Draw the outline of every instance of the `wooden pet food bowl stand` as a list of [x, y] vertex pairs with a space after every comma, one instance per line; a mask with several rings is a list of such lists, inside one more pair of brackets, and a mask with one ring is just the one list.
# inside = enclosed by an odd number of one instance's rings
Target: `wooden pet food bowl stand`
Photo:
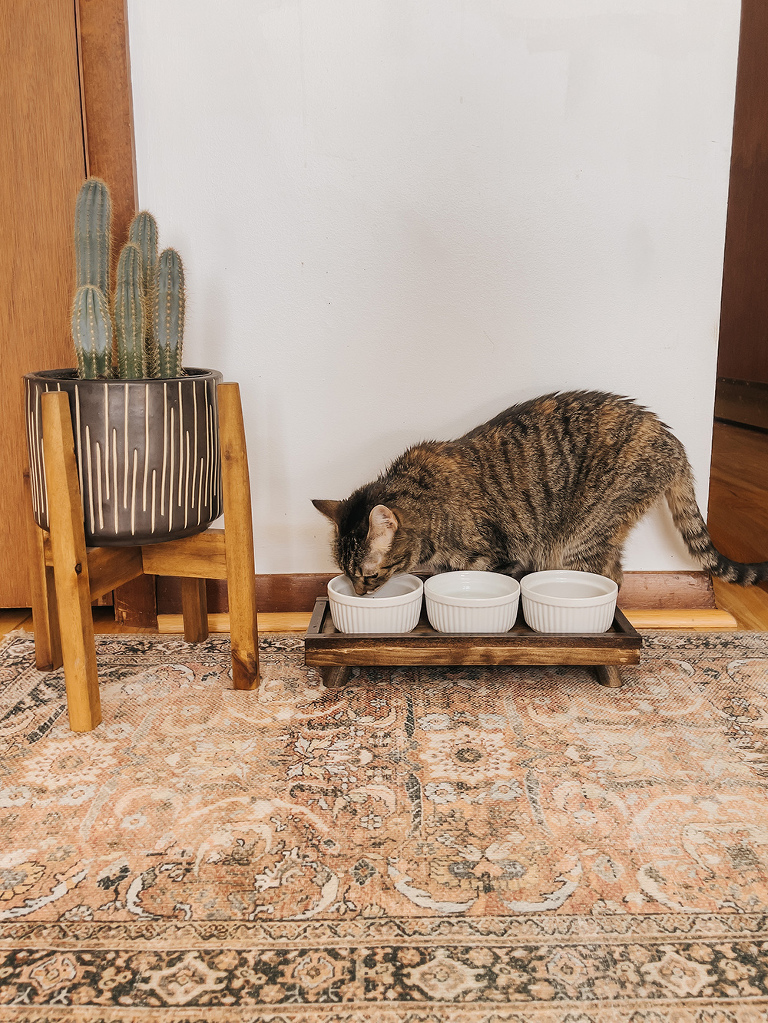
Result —
[[29, 532], [36, 667], [42, 671], [64, 666], [69, 721], [72, 731], [90, 731], [102, 721], [91, 605], [95, 599], [143, 574], [181, 577], [184, 636], [188, 642], [202, 642], [208, 635], [205, 579], [226, 579], [228, 588], [233, 687], [247, 691], [259, 685], [258, 641], [255, 575], [249, 475], [239, 388], [236, 383], [221, 383], [217, 389], [225, 529], [210, 529], [184, 538], [147, 545], [86, 548], [82, 507], [68, 394], [59, 391], [43, 394], [41, 401], [50, 528], [48, 533], [35, 523], [29, 495]]
[[328, 597], [316, 599], [314, 611], [305, 638], [305, 664], [319, 669], [327, 686], [338, 687], [347, 683], [351, 666], [435, 666], [482, 665], [577, 665], [594, 667], [599, 684], [614, 688], [622, 686], [621, 667], [639, 663], [642, 638], [618, 608], [611, 629], [602, 634], [542, 634], [534, 632], [525, 624], [521, 611], [512, 630], [502, 634], [443, 634], [431, 629], [424, 610], [415, 631], [405, 634], [345, 634], [337, 631], [332, 623]]

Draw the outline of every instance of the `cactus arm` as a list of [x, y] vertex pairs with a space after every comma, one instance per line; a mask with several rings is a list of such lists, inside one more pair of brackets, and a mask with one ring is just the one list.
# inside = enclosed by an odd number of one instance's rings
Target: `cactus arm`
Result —
[[185, 301], [184, 273], [181, 259], [176, 249], [168, 248], [161, 253], [158, 262], [155, 290], [155, 334], [158, 348], [160, 376], [166, 378], [184, 375], [182, 366]]
[[117, 269], [114, 305], [114, 313], [118, 374], [121, 379], [139, 379], [146, 376], [146, 364], [144, 348], [145, 334], [145, 302], [142, 284], [142, 258], [140, 249], [136, 244], [127, 243], [121, 251]]
[[107, 185], [98, 178], [88, 178], [81, 187], [76, 201], [74, 237], [76, 261], [76, 283], [78, 288], [87, 285], [92, 285], [98, 288], [105, 296], [109, 294], [109, 283], [111, 250], [111, 200]]
[[145, 374], [154, 378], [159, 375], [159, 358], [154, 331], [153, 317], [149, 312], [154, 306], [154, 291], [157, 268], [158, 252], [158, 228], [154, 217], [149, 211], [140, 211], [133, 219], [129, 228], [129, 242], [138, 246], [141, 253], [142, 264], [142, 286], [144, 305], [147, 314], [145, 317], [144, 358]]
[[158, 256], [158, 231], [156, 221], [152, 214], [147, 211], [139, 211], [130, 223], [128, 241], [133, 244], [137, 245], [140, 250], [142, 259], [142, 284], [145, 294], [149, 294], [153, 285]]
[[93, 285], [83, 285], [77, 289], [73, 304], [71, 321], [72, 335], [77, 354], [80, 378], [92, 379], [111, 376], [112, 328], [107, 301], [103, 293]]

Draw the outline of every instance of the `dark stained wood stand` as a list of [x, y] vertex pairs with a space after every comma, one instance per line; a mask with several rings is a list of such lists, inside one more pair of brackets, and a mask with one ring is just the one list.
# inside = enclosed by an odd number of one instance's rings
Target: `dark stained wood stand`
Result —
[[350, 666], [527, 665], [577, 665], [594, 667], [600, 684], [613, 688], [622, 686], [621, 665], [639, 664], [642, 638], [618, 608], [609, 632], [598, 634], [542, 634], [534, 632], [525, 624], [521, 611], [512, 630], [506, 633], [482, 634], [443, 634], [431, 629], [424, 610], [415, 631], [405, 634], [345, 634], [337, 631], [332, 622], [328, 597], [316, 599], [314, 612], [305, 636], [305, 663], [321, 670], [326, 686], [339, 687], [347, 683]]

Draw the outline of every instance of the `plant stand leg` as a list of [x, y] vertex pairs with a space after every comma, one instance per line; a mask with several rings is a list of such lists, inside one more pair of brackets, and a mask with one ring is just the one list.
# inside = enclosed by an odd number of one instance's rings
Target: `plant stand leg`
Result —
[[92, 730], [101, 720], [101, 715], [87, 556], [68, 395], [63, 392], [50, 392], [42, 396], [41, 403], [43, 423], [44, 461], [47, 484], [51, 542], [70, 728], [79, 732]]
[[24, 470], [24, 481], [27, 503], [27, 531], [29, 575], [35, 648], [35, 660], [37, 669], [42, 671], [55, 670], [63, 665], [53, 569], [46, 566], [43, 530], [35, 522], [32, 507], [29, 471]]
[[598, 683], [606, 687], [617, 688], [624, 686], [620, 668], [616, 665], [601, 665], [595, 667], [595, 671]]
[[202, 578], [184, 577], [181, 582], [181, 594], [184, 629], [184, 639], [190, 643], [199, 643], [205, 641], [209, 634], [208, 627], [206, 581]]
[[243, 418], [238, 383], [222, 383], [217, 389], [222, 470], [226, 562], [232, 659], [234, 689], [249, 690], [259, 686], [258, 637], [252, 515], [250, 495], [250, 485]]

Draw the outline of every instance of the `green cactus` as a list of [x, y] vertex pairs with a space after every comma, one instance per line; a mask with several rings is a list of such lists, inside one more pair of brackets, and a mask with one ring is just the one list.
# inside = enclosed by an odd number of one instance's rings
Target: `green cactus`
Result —
[[[166, 378], [184, 375], [182, 358], [185, 301], [183, 265], [176, 249], [165, 249], [158, 258], [158, 233], [155, 218], [148, 211], [141, 211], [134, 218], [129, 229], [129, 239], [120, 253], [114, 299], [114, 331], [117, 349], [117, 373], [120, 379], [137, 379], [161, 376]], [[75, 230], [77, 289], [72, 310], [72, 334], [77, 352], [79, 375], [84, 378], [109, 377], [112, 373], [112, 349], [113, 327], [108, 303], [111, 247], [111, 201], [107, 185], [97, 178], [88, 178], [81, 187], [76, 203]]]
[[109, 285], [111, 246], [111, 201], [107, 185], [98, 178], [88, 178], [81, 187], [76, 202], [74, 237], [76, 258], [76, 283], [78, 288], [87, 285], [92, 285], [98, 288], [104, 296], [109, 295]]
[[145, 339], [146, 305], [142, 283], [142, 254], [137, 244], [126, 243], [121, 252], [117, 268], [114, 307], [114, 313], [118, 376], [122, 379], [140, 379], [146, 377]]
[[146, 297], [150, 294], [153, 285], [158, 255], [158, 232], [156, 220], [149, 211], [141, 211], [135, 215], [130, 225], [128, 238], [129, 242], [138, 246], [140, 250], [142, 259], [142, 286]]
[[159, 375], [159, 359], [154, 334], [153, 318], [150, 312], [154, 305], [154, 291], [158, 254], [158, 228], [154, 217], [149, 211], [140, 211], [134, 218], [129, 228], [129, 242], [139, 246], [142, 260], [142, 286], [144, 305], [147, 314], [145, 317], [144, 358], [145, 374], [153, 378]]
[[111, 376], [112, 327], [107, 300], [99, 288], [88, 284], [78, 288], [73, 302], [71, 322], [73, 338], [78, 360], [79, 376], [86, 379], [105, 378]]
[[166, 378], [183, 376], [182, 359], [185, 301], [184, 274], [181, 258], [175, 249], [168, 248], [161, 252], [156, 272], [154, 321], [155, 335], [159, 356], [159, 376]]

